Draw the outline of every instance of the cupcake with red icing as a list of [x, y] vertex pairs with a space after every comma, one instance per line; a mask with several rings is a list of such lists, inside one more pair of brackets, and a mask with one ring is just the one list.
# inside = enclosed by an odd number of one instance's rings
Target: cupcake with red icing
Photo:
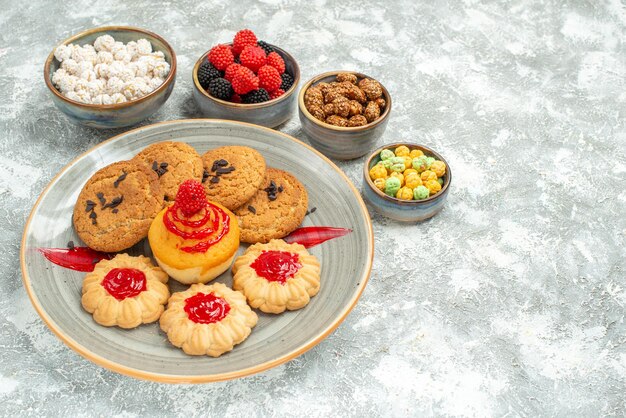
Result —
[[315, 296], [320, 288], [320, 264], [316, 257], [310, 254], [302, 244], [290, 244], [277, 238], [265, 244], [258, 243], [249, 247], [244, 254], [237, 258], [233, 266], [233, 289], [241, 291], [246, 297], [250, 306], [259, 309], [264, 312], [277, 314], [289, 310], [301, 309], [309, 303], [311, 297]]
[[172, 278], [184, 284], [205, 283], [217, 277], [229, 268], [239, 247], [239, 227], [234, 214], [220, 204], [208, 201], [202, 184], [195, 180], [187, 180], [179, 187], [174, 204], [161, 211], [151, 224], [148, 237], [153, 254], [160, 267]]
[[188, 355], [207, 355], [213, 357], [217, 357], [233, 349], [235, 345], [240, 344], [249, 336], [253, 327], [257, 324], [258, 316], [246, 303], [245, 297], [239, 292], [235, 291], [220, 283], [210, 285], [194, 284], [186, 291], [174, 293], [169, 300], [167, 309], [160, 318], [160, 326], [172, 344], [182, 349]]

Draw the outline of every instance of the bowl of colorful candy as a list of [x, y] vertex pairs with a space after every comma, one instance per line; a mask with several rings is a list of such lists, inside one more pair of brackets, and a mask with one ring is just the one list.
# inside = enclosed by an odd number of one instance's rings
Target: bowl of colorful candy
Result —
[[257, 124], [273, 128], [287, 121], [293, 112], [296, 97], [295, 93], [300, 77], [299, 66], [293, 57], [281, 48], [258, 39], [251, 30], [245, 29], [236, 33], [232, 43], [216, 45], [200, 57], [194, 67], [192, 75], [194, 88], [193, 95], [196, 103], [203, 114], [212, 118], [235, 120]]
[[118, 26], [91, 29], [70, 37], [57, 46], [49, 55], [44, 65], [44, 80], [51, 93], [54, 103], [73, 122], [96, 128], [116, 128], [134, 125], [154, 113], [167, 101], [174, 87], [176, 71], [176, 56], [172, 47], [159, 35], [139, 28]]
[[313, 146], [328, 157], [345, 160], [361, 157], [373, 149], [385, 130], [391, 109], [391, 96], [385, 87], [378, 81], [364, 74], [350, 71], [331, 71], [317, 76], [307, 82], [300, 91], [298, 100], [299, 116], [304, 132]]
[[397, 143], [384, 146], [375, 151], [366, 161], [363, 172], [363, 194], [366, 200], [380, 214], [398, 221], [409, 222], [423, 221], [435, 215], [442, 209], [448, 194], [452, 177], [450, 167], [441, 155], [429, 148], [418, 144]]

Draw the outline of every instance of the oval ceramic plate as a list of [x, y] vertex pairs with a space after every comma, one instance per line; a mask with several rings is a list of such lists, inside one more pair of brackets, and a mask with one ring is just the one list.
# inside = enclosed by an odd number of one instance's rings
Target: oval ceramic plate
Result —
[[[273, 130], [237, 122], [199, 119], [167, 122], [138, 128], [106, 141], [74, 160], [55, 177], [39, 197], [26, 224], [21, 249], [21, 263], [24, 285], [37, 312], [56, 335], [78, 353], [100, 365], [115, 371], [135, 377], [164, 382], [209, 382], [239, 377], [262, 371], [290, 360], [313, 347], [333, 331], [345, 318], [356, 303], [369, 278], [373, 256], [373, 234], [369, 215], [358, 192], [343, 173], [331, 162], [312, 148], [289, 136]], [[320, 291], [304, 309], [277, 315], [259, 314], [259, 322], [247, 340], [219, 358], [189, 356], [170, 344], [156, 323], [144, 325], [132, 330], [99, 326], [81, 306], [81, 287], [84, 274], [52, 264], [39, 253], [38, 248], [64, 248], [70, 240], [80, 243], [71, 223], [73, 206], [83, 185], [95, 171], [113, 162], [128, 159], [148, 145], [163, 140], [185, 141], [202, 154], [210, 148], [234, 144], [252, 147], [262, 152], [269, 166], [290, 171], [307, 187], [310, 207], [317, 207], [316, 211], [305, 218], [304, 225], [332, 226], [350, 228], [354, 232], [311, 248], [310, 252], [319, 258], [322, 265]], [[128, 250], [132, 254], [152, 255], [145, 240]], [[231, 286], [232, 277], [229, 271], [215, 280]], [[176, 291], [186, 288], [170, 279], [170, 289]]]

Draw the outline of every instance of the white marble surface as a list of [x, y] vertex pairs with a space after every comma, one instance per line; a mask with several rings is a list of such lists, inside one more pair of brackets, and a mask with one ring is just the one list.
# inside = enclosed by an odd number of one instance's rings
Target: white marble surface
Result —
[[[588, 1], [353, 1], [180, 1], [137, 1], [0, 2], [0, 228], [0, 266], [0, 416], [287, 416], [571, 416], [624, 415], [626, 386], [626, 251], [626, 11], [620, 0]], [[190, 71], [199, 54], [246, 26], [292, 53], [299, 62], [305, 80], [322, 71], [341, 68], [359, 70], [379, 78], [393, 94], [394, 107], [383, 142], [410, 140], [432, 146], [449, 160], [455, 176], [447, 206], [434, 220], [406, 227], [374, 215], [376, 255], [372, 278], [357, 307], [337, 331], [315, 348], [294, 361], [258, 375], [234, 381], [196, 386], [172, 386], [139, 381], [109, 372], [81, 358], [55, 338], [32, 309], [21, 283], [18, 256], [22, 227], [37, 196], [51, 178], [74, 157], [115, 133], [72, 126], [53, 106], [42, 79], [43, 61], [55, 43], [83, 29], [110, 24], [127, 24], [148, 28], [167, 38], [179, 56], [179, 75], [172, 97], [148, 122], [198, 117], [191, 95]], [[339, 164], [359, 188], [362, 159]], [[279, 130], [303, 139], [296, 115]]]

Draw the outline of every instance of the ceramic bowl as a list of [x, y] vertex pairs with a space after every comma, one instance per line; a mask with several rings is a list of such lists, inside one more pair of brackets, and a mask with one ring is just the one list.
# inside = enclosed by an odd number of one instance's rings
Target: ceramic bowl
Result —
[[174, 87], [176, 72], [176, 56], [174, 50], [163, 38], [156, 34], [139, 28], [119, 26], [110, 26], [91, 29], [80, 33], [65, 40], [61, 44], [65, 45], [71, 43], [83, 45], [93, 43], [100, 36], [107, 34], [111, 35], [115, 40], [126, 43], [144, 38], [152, 44], [153, 50], [163, 52], [165, 59], [170, 64], [170, 71], [164, 82], [155, 90], [142, 98], [122, 103], [107, 105], [86, 104], [65, 98], [52, 84], [52, 75], [60, 67], [60, 63], [54, 56], [54, 49], [47, 58], [44, 68], [44, 78], [47, 86], [51, 92], [54, 103], [73, 122], [96, 128], [117, 128], [131, 126], [147, 118], [155, 112], [167, 101]]
[[351, 71], [331, 71], [317, 76], [308, 81], [300, 90], [298, 101], [300, 121], [304, 132], [313, 146], [328, 157], [343, 160], [358, 158], [366, 154], [372, 149], [385, 130], [392, 105], [391, 96], [383, 85], [383, 96], [386, 101], [386, 107], [378, 119], [364, 126], [354, 127], [338, 127], [323, 122], [313, 117], [306, 108], [304, 102], [304, 95], [308, 88], [321, 82], [333, 82], [337, 74], [341, 72], [350, 72], [361, 78], [374, 78], [364, 74]]
[[[448, 195], [452, 178], [452, 174], [449, 164], [440, 154], [425, 146], [417, 144], [400, 143], [386, 145], [378, 149], [365, 161], [363, 172], [363, 187], [362, 189], [365, 200], [379, 213], [389, 218], [403, 222], [416, 222], [425, 220], [430, 218], [439, 212], [443, 207]], [[423, 151], [425, 155], [430, 156], [442, 161], [446, 164], [446, 172], [443, 178], [444, 182], [440, 191], [434, 195], [424, 200], [402, 200], [387, 195], [375, 187], [375, 186], [369, 175], [369, 170], [380, 161], [380, 152], [385, 149], [394, 149], [402, 144], [412, 149], [419, 149]]]
[[253, 104], [234, 103], [213, 97], [203, 89], [198, 80], [197, 74], [200, 66], [210, 51], [205, 52], [197, 61], [192, 71], [193, 87], [193, 96], [198, 107], [205, 116], [212, 118], [242, 121], [268, 127], [273, 128], [289, 120], [294, 109], [295, 93], [300, 80], [300, 69], [295, 59], [285, 51], [275, 45], [271, 45], [284, 60], [286, 71], [294, 77], [294, 85], [280, 97], [263, 103]]

